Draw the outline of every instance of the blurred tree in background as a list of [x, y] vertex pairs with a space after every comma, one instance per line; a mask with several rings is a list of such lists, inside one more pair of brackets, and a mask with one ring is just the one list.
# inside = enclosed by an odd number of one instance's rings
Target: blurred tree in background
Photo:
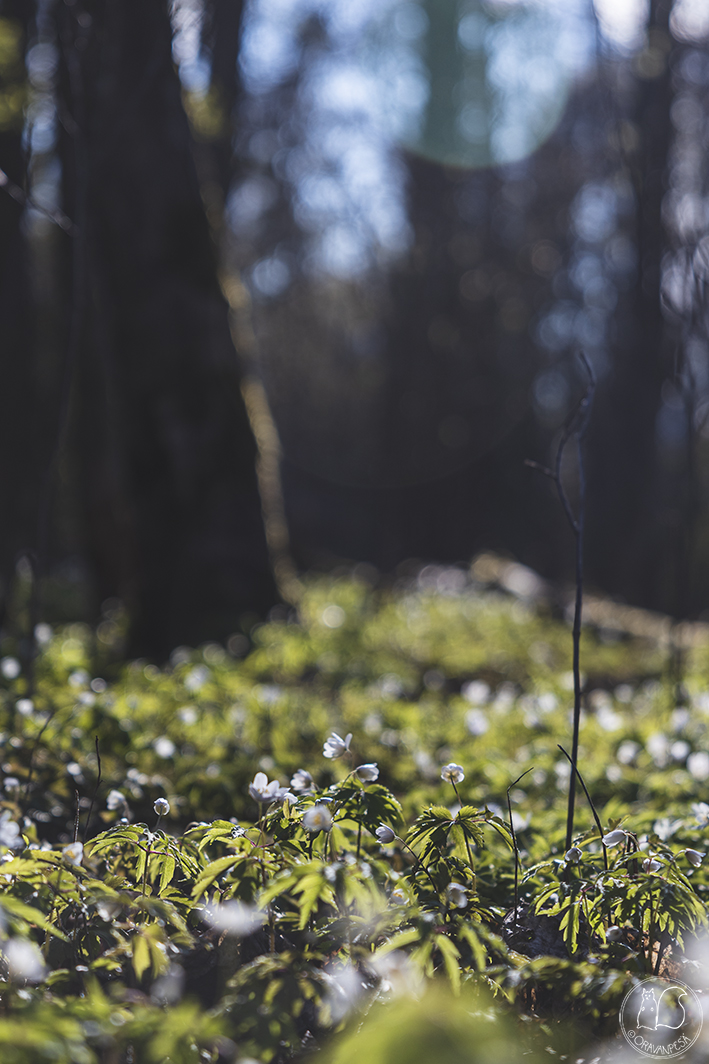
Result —
[[[651, 0], [646, 11], [629, 2], [574, 0], [247, 0], [2, 0], [0, 7], [0, 165], [8, 177], [0, 204], [0, 325], [5, 371], [0, 552], [6, 609], [26, 627], [40, 617], [113, 615], [122, 601], [132, 619], [132, 650], [162, 656], [174, 645], [245, 630], [276, 601], [256, 483], [254, 430], [261, 445], [260, 479], [272, 565], [288, 544], [299, 568], [362, 560], [389, 574], [409, 558], [464, 561], [481, 548], [502, 550], [556, 579], [570, 573], [570, 547], [552, 490], [524, 467], [524, 458], [546, 459], [582, 386], [575, 351], [583, 347], [600, 381], [589, 437], [588, 567], [591, 581], [604, 591], [680, 616], [700, 614], [709, 596], [706, 415], [709, 410], [707, 115], [709, 14], [700, 0]], [[34, 610], [17, 611], [33, 572], [40, 580]]]

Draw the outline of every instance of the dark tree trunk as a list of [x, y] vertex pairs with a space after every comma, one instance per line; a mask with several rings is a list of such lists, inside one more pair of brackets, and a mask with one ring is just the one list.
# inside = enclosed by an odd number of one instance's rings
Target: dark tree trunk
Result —
[[263, 613], [277, 598], [268, 560], [255, 475], [255, 446], [240, 392], [239, 370], [229, 331], [226, 305], [218, 287], [217, 265], [190, 148], [190, 137], [171, 54], [171, 29], [163, 0], [102, 0], [87, 10], [79, 4], [57, 7], [63, 61], [64, 167], [69, 210], [78, 221], [80, 233], [73, 246], [74, 271], [84, 258], [85, 316], [80, 335], [76, 396], [77, 413], [74, 446], [79, 458], [88, 547], [101, 597], [117, 595], [126, 601], [133, 619], [132, 652], [162, 656], [177, 644], [227, 636], [248, 615]]
[[[8, 194], [7, 187], [0, 190], [0, 348], [2, 352], [3, 384], [0, 406], [0, 598], [3, 615], [7, 604], [7, 595], [16, 561], [34, 540], [37, 491], [37, 446], [34, 401], [36, 397], [36, 374], [32, 306], [27, 245], [21, 224], [22, 204]], [[0, 5], [0, 13], [8, 29], [6, 40], [13, 44], [0, 69], [0, 94], [3, 98], [4, 123], [0, 133], [0, 167], [15, 188], [23, 191], [27, 185], [26, 156], [22, 146], [23, 98], [26, 87], [24, 55], [28, 34], [33, 23], [34, 4], [28, 0], [4, 0]]]
[[[656, 424], [663, 380], [672, 374], [672, 347], [660, 299], [661, 263], [666, 241], [662, 219], [662, 202], [667, 186], [667, 164], [671, 143], [670, 107], [673, 99], [669, 58], [670, 47], [669, 18], [673, 0], [651, 0], [648, 28], [650, 47], [665, 60], [650, 76], [637, 79], [634, 124], [640, 142], [631, 163], [631, 174], [636, 196], [636, 245], [638, 260], [635, 286], [618, 308], [613, 377], [600, 385], [589, 435], [591, 501], [589, 505], [588, 542], [599, 544], [599, 551], [590, 561], [595, 580], [610, 591], [619, 590], [631, 601], [667, 610], [674, 604], [663, 595], [663, 577], [668, 545], [659, 502], [661, 497], [656, 439]], [[603, 495], [603, 506], [594, 506], [594, 495]]]

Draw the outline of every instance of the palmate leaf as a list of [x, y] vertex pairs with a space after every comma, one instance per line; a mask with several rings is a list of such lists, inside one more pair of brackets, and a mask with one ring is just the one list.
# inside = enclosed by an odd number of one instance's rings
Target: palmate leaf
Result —
[[110, 850], [115, 846], [123, 846], [127, 845], [136, 846], [147, 829], [146, 824], [133, 824], [114, 827], [101, 833], [86, 844], [87, 854], [91, 856], [98, 855]]
[[215, 820], [210, 825], [193, 828], [186, 833], [185, 837], [193, 841], [199, 838], [198, 847], [200, 852], [209, 845], [216, 842], [231, 844], [237, 842], [239, 838], [237, 825], [225, 820]]

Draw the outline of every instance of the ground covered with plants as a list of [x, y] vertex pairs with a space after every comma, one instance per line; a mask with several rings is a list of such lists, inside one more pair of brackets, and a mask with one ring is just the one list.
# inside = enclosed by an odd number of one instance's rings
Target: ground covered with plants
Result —
[[563, 605], [546, 600], [534, 575], [509, 567], [504, 587], [459, 569], [429, 568], [394, 590], [375, 590], [356, 576], [312, 580], [298, 609], [220, 645], [175, 649], [167, 666], [118, 660], [121, 614], [110, 610], [98, 628], [39, 626], [39, 654], [32, 674], [21, 663], [23, 647], [6, 640], [1, 661], [2, 791], [0, 805], [0, 1059], [9, 1064], [49, 1061], [81, 1064], [310, 1061], [397, 1064], [617, 1059], [619, 1005], [630, 987], [650, 973], [709, 989], [704, 949], [709, 883], [704, 853], [709, 825], [709, 643], [698, 633], [680, 661], [667, 642], [611, 625], [586, 627], [582, 644], [584, 703], [578, 765], [596, 814], [579, 785], [572, 847], [565, 845], [571, 710], [571, 638]]

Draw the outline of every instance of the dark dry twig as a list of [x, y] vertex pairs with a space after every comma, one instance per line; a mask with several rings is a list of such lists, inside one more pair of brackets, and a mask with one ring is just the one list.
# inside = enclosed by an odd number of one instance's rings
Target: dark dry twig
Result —
[[511, 789], [517, 785], [531, 769], [531, 768], [520, 775], [507, 789], [507, 802], [511, 834], [512, 836], [515, 861], [514, 898], [514, 922], [516, 927], [518, 920], [518, 878], [520, 861], [515, 829], [513, 823], [511, 801], [510, 795]]
[[583, 789], [588, 801], [598, 830], [601, 838], [601, 842], [603, 850], [605, 870], [608, 870], [608, 866], [607, 848], [603, 842], [604, 833], [601, 824], [600, 820], [588, 790], [577, 766], [573, 762], [571, 757], [561, 745], [557, 744], [560, 750], [569, 761]]
[[95, 789], [92, 797], [84, 830], [82, 841], [85, 843], [94, 806], [102, 778], [102, 770], [99, 746], [99, 741], [98, 736], [95, 736], [95, 746], [98, 765], [98, 774]]
[[[575, 569], [576, 587], [573, 630], [573, 662], [574, 696], [573, 732], [571, 763], [573, 770], [570, 777], [567, 816], [566, 850], [572, 846], [581, 701], [580, 658], [580, 645], [583, 592], [583, 546], [585, 523], [585, 501], [586, 487], [582, 445], [589, 420], [596, 382], [594, 372], [585, 354], [582, 350], [579, 354], [588, 376], [588, 383], [584, 394], [565, 422], [557, 450], [554, 470], [528, 459], [525, 464], [540, 471], [553, 481], [575, 540]], [[576, 440], [579, 485], [578, 496], [578, 511], [575, 515], [562, 481], [562, 462], [565, 449], [572, 435]]]
[[76, 843], [78, 839], [80, 816], [80, 798], [78, 790], [74, 789], [75, 805], [75, 809], [74, 826], [72, 842]]
[[71, 236], [76, 234], [77, 228], [70, 218], [60, 209], [46, 208], [14, 182], [9, 177], [5, 171], [0, 168], [0, 188], [4, 188], [9, 195], [22, 207], [29, 207], [48, 218]]

